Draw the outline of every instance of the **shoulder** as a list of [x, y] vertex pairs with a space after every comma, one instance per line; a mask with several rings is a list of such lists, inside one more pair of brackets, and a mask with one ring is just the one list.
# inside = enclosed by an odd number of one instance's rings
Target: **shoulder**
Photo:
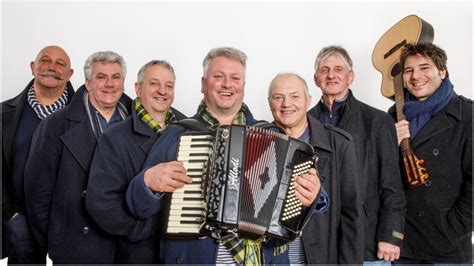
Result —
[[187, 116], [183, 114], [183, 113], [176, 109], [172, 107], [171, 106], [172, 113], [176, 116], [177, 120], [181, 120], [187, 118]]
[[473, 100], [461, 95], [459, 97], [463, 103], [467, 104], [472, 106], [473, 102]]

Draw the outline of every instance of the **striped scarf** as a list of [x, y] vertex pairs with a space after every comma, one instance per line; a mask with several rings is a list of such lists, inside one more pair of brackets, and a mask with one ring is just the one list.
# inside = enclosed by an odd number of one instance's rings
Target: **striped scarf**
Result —
[[[90, 103], [88, 99], [88, 92], [86, 89], [84, 92], [83, 99], [83, 103], [94, 135], [97, 139], [101, 136], [104, 130], [101, 125], [100, 122], [99, 113], [92, 105], [92, 109], [96, 111], [92, 113]], [[122, 102], [118, 101], [117, 105], [116, 106], [116, 111], [117, 109], [122, 120], [124, 120], [128, 114], [127, 108], [126, 108]]]
[[177, 121], [177, 119], [170, 107], [166, 112], [164, 123], [164, 127], [162, 129], [158, 122], [156, 122], [153, 118], [147, 111], [144, 107], [140, 99], [137, 97], [134, 101], [134, 107], [137, 112], [138, 118], [147, 125], [156, 133], [157, 133], [163, 130], [169, 125]]
[[[215, 131], [220, 124], [218, 120], [207, 110], [207, 107], [204, 101], [205, 100], [202, 100], [198, 108], [197, 115], [199, 117], [203, 120], [209, 124], [209, 128], [211, 131]], [[247, 113], [248, 108], [245, 103], [243, 103], [241, 108], [234, 118], [233, 123], [233, 124], [238, 125], [246, 125], [246, 122], [245, 113]]]
[[66, 106], [68, 102], [68, 92], [66, 88], [65, 88], [63, 93], [55, 102], [50, 105], [45, 106], [38, 102], [34, 89], [34, 85], [28, 90], [27, 97], [27, 101], [30, 106], [34, 111], [39, 119], [42, 120], [53, 113], [62, 108]]

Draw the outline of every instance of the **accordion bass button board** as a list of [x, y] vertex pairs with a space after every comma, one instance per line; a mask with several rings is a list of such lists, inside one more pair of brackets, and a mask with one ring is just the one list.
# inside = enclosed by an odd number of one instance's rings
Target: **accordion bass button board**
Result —
[[193, 183], [184, 186], [171, 194], [166, 234], [172, 237], [201, 237], [207, 235], [217, 235], [221, 232], [230, 231], [236, 232], [243, 237], [252, 238], [267, 236], [290, 240], [296, 238], [302, 229], [303, 207], [295, 194], [295, 177], [307, 173], [311, 167], [315, 167], [315, 157], [313, 147], [306, 143], [271, 130], [256, 127], [232, 125], [219, 127], [214, 134], [199, 132], [186, 133], [180, 137], [177, 160], [183, 162], [188, 175], [193, 179]]

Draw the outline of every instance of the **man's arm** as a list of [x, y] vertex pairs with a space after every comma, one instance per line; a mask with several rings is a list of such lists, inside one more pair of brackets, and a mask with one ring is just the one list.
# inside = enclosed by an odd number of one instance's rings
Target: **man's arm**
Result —
[[187, 183], [191, 182], [191, 178], [185, 175], [185, 170], [181, 163], [175, 161], [176, 157], [179, 134], [184, 131], [182, 127], [169, 127], [165, 132], [152, 147], [144, 164], [144, 169], [132, 179], [128, 187], [126, 194], [127, 205], [130, 211], [137, 217], [141, 219], [145, 219], [151, 217], [162, 209], [164, 192], [171, 192]]
[[107, 232], [113, 235], [121, 236], [125, 236], [132, 241], [138, 241], [148, 238], [155, 233], [156, 226], [153, 218], [145, 219], [139, 219], [132, 215], [127, 206], [125, 198], [130, 176], [128, 176], [127, 166], [133, 167], [123, 159], [132, 155], [124, 153], [128, 152], [124, 147], [123, 143], [114, 142], [114, 139], [107, 134], [103, 134], [99, 140], [96, 149], [91, 165], [88, 184], [86, 202], [86, 208], [96, 222]]
[[392, 261], [399, 258], [400, 254], [400, 248], [403, 238], [406, 201], [401, 178], [399, 164], [399, 151], [397, 143], [397, 136], [393, 120], [387, 115], [384, 119], [376, 137], [377, 150], [379, 161], [379, 167], [378, 180], [380, 195], [380, 206], [378, 214], [379, 218], [377, 228], [376, 240], [378, 243], [378, 250], [377, 254], [378, 258]]
[[60, 156], [61, 152], [59, 142], [59, 138], [52, 129], [50, 124], [55, 121], [46, 118], [39, 125], [33, 136], [30, 150], [24, 173], [24, 184], [27, 213], [33, 236], [41, 248], [47, 250], [48, 226], [52, 196], [56, 181], [60, 162]]

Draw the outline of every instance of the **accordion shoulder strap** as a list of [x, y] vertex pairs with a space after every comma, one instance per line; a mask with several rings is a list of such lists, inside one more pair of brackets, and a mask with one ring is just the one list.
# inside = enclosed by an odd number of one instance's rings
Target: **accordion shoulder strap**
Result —
[[[176, 125], [178, 125], [194, 131], [211, 131], [206, 123], [194, 118], [186, 118], [173, 123]], [[264, 120], [259, 120], [252, 124], [251, 126], [256, 127], [267, 129], [271, 129], [279, 131], [284, 133], [284, 131], [276, 125], [272, 123], [270, 123]]]
[[275, 124], [273, 123], [268, 122], [264, 120], [260, 120], [251, 125], [251, 126], [256, 127], [267, 129], [272, 129], [277, 131], [281, 133], [284, 133], [284, 130], [283, 130]]
[[210, 130], [207, 125], [203, 122], [199, 120], [192, 118], [186, 118], [173, 123], [176, 125], [178, 125], [194, 131], [206, 131], [210, 132]]

